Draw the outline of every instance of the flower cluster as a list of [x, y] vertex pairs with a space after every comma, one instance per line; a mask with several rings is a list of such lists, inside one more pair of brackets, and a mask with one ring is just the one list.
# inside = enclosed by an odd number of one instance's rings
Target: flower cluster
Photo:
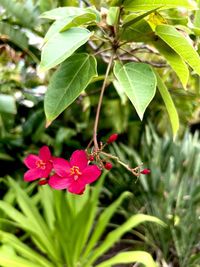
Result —
[[24, 180], [28, 182], [40, 179], [39, 184], [43, 185], [48, 183], [52, 188], [59, 190], [66, 189], [70, 192], [76, 194], [82, 194], [87, 186], [85, 185], [92, 183], [100, 177], [101, 171], [97, 165], [89, 165], [90, 161], [88, 159], [86, 152], [83, 150], [76, 150], [72, 155], [69, 162], [63, 158], [53, 157], [50, 152], [49, 148], [47, 146], [43, 146], [40, 150], [38, 155], [31, 154], [26, 157], [24, 161], [25, 165], [30, 169], [24, 174]]
[[[150, 169], [145, 169], [141, 170], [139, 166], [132, 168], [127, 164], [121, 161], [118, 157], [108, 153], [104, 152], [105, 147], [110, 144], [116, 141], [118, 137], [118, 134], [112, 134], [107, 140], [104, 144], [100, 141], [100, 147], [90, 149], [90, 144], [86, 150], [78, 150], [74, 151], [69, 162], [63, 158], [53, 157], [48, 147], [44, 145], [39, 151], [39, 155], [30, 154], [25, 158], [24, 163], [29, 169], [24, 176], [24, 180], [30, 182], [39, 179], [39, 185], [43, 185], [48, 184], [53, 188], [59, 190], [66, 189], [70, 192], [76, 194], [82, 194], [85, 189], [87, 184], [93, 183], [95, 181], [99, 178], [101, 174], [101, 170], [105, 169], [109, 171], [113, 167], [112, 163], [107, 160], [114, 160], [116, 161], [128, 170], [135, 176], [139, 177], [141, 173], [145, 175], [150, 173]], [[94, 163], [91, 165], [92, 161]]]

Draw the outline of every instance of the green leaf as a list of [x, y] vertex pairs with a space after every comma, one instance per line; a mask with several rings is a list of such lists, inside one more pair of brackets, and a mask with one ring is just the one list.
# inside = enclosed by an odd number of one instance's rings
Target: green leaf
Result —
[[58, 20], [69, 17], [70, 16], [76, 16], [81, 15], [85, 13], [84, 9], [76, 7], [58, 7], [60, 8], [56, 8], [49, 11], [47, 11], [40, 15], [41, 18], [44, 18], [54, 20]]
[[106, 18], [107, 24], [113, 26], [117, 24], [118, 22], [120, 12], [120, 8], [118, 7], [110, 7], [108, 11], [107, 17]]
[[7, 113], [16, 114], [17, 112], [16, 105], [14, 97], [10, 95], [0, 94], [0, 113], [3, 112], [3, 113]]
[[77, 27], [81, 25], [83, 25], [96, 20], [96, 15], [93, 13], [86, 13], [75, 17], [60, 30], [60, 32], [62, 32], [68, 30], [68, 29], [73, 27]]
[[62, 28], [67, 24], [71, 22], [71, 21], [74, 17], [75, 16], [71, 16], [57, 20], [51, 25], [46, 34], [44, 38], [44, 42], [46, 42], [50, 39], [56, 34], [59, 33]]
[[182, 33], [181, 33], [172, 26], [170, 25], [158, 25], [156, 28], [156, 32], [159, 37], [173, 49], [176, 53], [182, 57], [182, 59], [192, 67], [196, 73], [200, 75], [200, 58], [198, 54], [187, 39], [184, 37]]
[[118, 80], [114, 79], [113, 82], [113, 84], [121, 100], [121, 104], [124, 105], [125, 105], [127, 101], [127, 97], [123, 89], [119, 83]]
[[120, 85], [132, 103], [136, 110], [141, 120], [143, 119], [144, 112], [154, 96], [156, 91], [156, 77], [152, 69], [148, 64], [142, 63], [128, 63], [124, 65], [120, 64], [122, 63], [115, 62], [114, 71], [114, 73]]
[[154, 222], [160, 224], [158, 225], [166, 226], [162, 221], [155, 217], [147, 215], [142, 214], [138, 214], [131, 217], [123, 224], [111, 232], [106, 236], [105, 240], [102, 241], [101, 245], [94, 250], [85, 267], [87, 267], [91, 266], [93, 262], [94, 262], [110, 248], [114, 245], [114, 243], [118, 241], [121, 237], [123, 234], [127, 232], [141, 223], [148, 222]]
[[40, 69], [43, 70], [47, 70], [54, 67], [62, 62], [70, 56], [81, 46], [88, 41], [91, 35], [91, 32], [86, 29], [82, 28], [72, 28], [68, 30], [68, 31], [60, 33], [55, 34], [44, 46], [42, 50], [41, 59]]
[[[58, 258], [56, 248], [53, 243], [53, 238], [50, 230], [37, 209], [37, 208], [34, 202], [31, 198], [29, 198], [26, 192], [20, 188], [20, 187], [15, 181], [10, 178], [9, 179], [9, 183], [11, 187], [15, 190], [17, 201], [19, 206], [22, 211], [23, 212], [21, 216], [19, 217], [24, 218], [23, 214], [24, 213], [28, 221], [28, 226], [31, 225], [32, 227], [32, 232], [35, 232], [37, 239], [39, 236], [39, 240], [43, 245], [50, 256], [56, 260], [58, 260]], [[16, 219], [12, 217], [13, 220], [17, 220]], [[24, 221], [23, 224], [24, 226]]]
[[83, 257], [87, 257], [87, 256], [96, 244], [101, 237], [105, 230], [111, 218], [121, 204], [123, 200], [127, 197], [131, 195], [132, 194], [128, 192], [124, 192], [121, 196], [103, 211], [103, 212], [100, 216], [96, 224], [93, 232], [90, 239], [84, 252]]
[[156, 48], [165, 58], [172, 68], [176, 73], [180, 80], [184, 88], [186, 88], [189, 76], [189, 71], [187, 65], [179, 55], [169, 46], [163, 41], [160, 39], [157, 40], [153, 42], [153, 44]]
[[19, 47], [24, 50], [28, 49], [28, 39], [26, 35], [19, 29], [14, 28], [13, 26], [9, 24], [4, 22], [0, 22], [0, 33], [1, 35], [5, 35], [10, 41]]
[[47, 32], [44, 38], [45, 43], [46, 42], [56, 34], [67, 30], [73, 27], [76, 27], [87, 23], [96, 20], [96, 16], [95, 13], [90, 13], [88, 12], [80, 15], [76, 15], [65, 17], [61, 19], [55, 21], [51, 26]]
[[174, 137], [175, 137], [178, 131], [179, 127], [179, 119], [178, 114], [172, 99], [170, 93], [169, 93], [167, 88], [161, 78], [158, 73], [154, 70], [155, 73], [157, 78], [157, 86], [164, 102], [170, 119], [171, 124]]
[[136, 23], [144, 18], [150, 14], [154, 12], [160, 8], [162, 6], [155, 8], [148, 11], [138, 16], [134, 14], [131, 14], [125, 17], [122, 27], [125, 28], [130, 26]]
[[47, 260], [39, 254], [25, 244], [20, 241], [17, 237], [12, 234], [1, 231], [0, 232], [0, 239], [3, 244], [5, 244], [9, 245], [13, 248], [22, 256], [34, 262], [41, 265], [41, 267], [50, 267], [54, 266]]
[[147, 267], [157, 267], [157, 265], [154, 261], [152, 257], [149, 253], [142, 251], [135, 251], [131, 252], [124, 252], [120, 253], [113, 257], [95, 266], [98, 267], [109, 267], [115, 265], [115, 264], [132, 263], [136, 262], [144, 264]]
[[200, 28], [200, 0], [196, 1], [198, 2], [198, 9], [195, 13], [194, 22], [194, 26], [198, 28]]
[[[142, 19], [139, 20], [139, 21], [128, 27], [127, 27], [124, 29], [123, 27], [120, 34], [120, 39], [122, 40], [138, 42], [146, 42], [151, 41], [154, 37], [155, 35], [152, 29], [146, 20]], [[132, 18], [133, 20], [134, 16], [134, 14]], [[136, 20], [136, 15], [135, 18]]]
[[0, 249], [0, 262], [2, 267], [33, 267], [41, 267], [41, 265], [31, 262], [30, 261], [16, 255], [6, 255], [3, 251], [2, 253]]
[[80, 94], [87, 86], [89, 84], [93, 77], [97, 76], [96, 65], [96, 61], [94, 57], [84, 53], [82, 54], [74, 54], [64, 62], [54, 74], [50, 82], [45, 98], [44, 104], [45, 112], [47, 120], [47, 124], [51, 123], [54, 119], [70, 105]]
[[54, 204], [53, 193], [50, 187], [46, 186], [42, 186], [40, 189], [39, 193], [40, 195], [40, 200], [43, 207], [44, 213], [45, 218], [48, 225], [51, 230], [54, 231], [55, 229], [55, 216], [53, 204]]
[[197, 8], [194, 2], [192, 2], [188, 0], [166, 0], [153, 0], [155, 1], [146, 0], [140, 1], [142, 0], [133, 0], [135, 1], [129, 0], [125, 0], [123, 4], [125, 9], [127, 10], [136, 11], [149, 10], [153, 8], [156, 8], [162, 5], [162, 9], [167, 9], [172, 8], [183, 7], [187, 9], [191, 9], [192, 10]]

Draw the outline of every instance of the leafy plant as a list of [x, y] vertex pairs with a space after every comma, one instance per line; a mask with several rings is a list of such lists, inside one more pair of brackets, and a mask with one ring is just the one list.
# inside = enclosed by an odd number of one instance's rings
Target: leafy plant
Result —
[[166, 222], [169, 227], [162, 231], [155, 227], [147, 227], [144, 231], [144, 241], [151, 244], [154, 243], [158, 261], [170, 267], [170, 264], [182, 267], [198, 266], [200, 260], [198, 248], [200, 227], [199, 229], [199, 210], [198, 206], [199, 200], [199, 190], [200, 186], [199, 179], [199, 173], [200, 169], [199, 160], [199, 136], [197, 132], [193, 135], [186, 132], [182, 140], [176, 140], [175, 144], [167, 135], [162, 138], [158, 136], [152, 127], [146, 127], [146, 131], [143, 135], [139, 151], [136, 151], [122, 144], [120, 146], [114, 145], [111, 152], [114, 153], [127, 163], [128, 160], [130, 165], [134, 164], [138, 164], [143, 160], [151, 170], [151, 174], [147, 177], [141, 175], [136, 185], [132, 176], [128, 173], [122, 172], [118, 169], [109, 174], [110, 178], [105, 187], [109, 189], [110, 195], [113, 199], [124, 190], [129, 190], [134, 193], [134, 197], [122, 212], [126, 214], [127, 218], [136, 210], [140, 209], [144, 210], [147, 214], [155, 216]]
[[[108, 81], [112, 80], [117, 92], [128, 97], [135, 108], [142, 121], [144, 113], [156, 93], [156, 85], [166, 106], [172, 126], [173, 134], [176, 135], [179, 127], [179, 119], [172, 99], [165, 85], [165, 79], [160, 78], [163, 74], [162, 70], [156, 70], [155, 67], [163, 66], [153, 62], [152, 58], [158, 56], [165, 60], [177, 75], [185, 89], [188, 82], [189, 73], [188, 64], [199, 76], [200, 72], [198, 67], [200, 62], [199, 55], [192, 45], [192, 41], [187, 33], [194, 34], [192, 27], [188, 28], [184, 25], [184, 27], [171, 23], [173, 16], [171, 18], [169, 9], [182, 7], [189, 10], [196, 10], [195, 2], [181, 1], [172, 3], [168, 1], [156, 2], [150, 5], [148, 1], [134, 3], [128, 1], [109, 1], [104, 13], [100, 13], [95, 7], [90, 7], [89, 1], [86, 8], [70, 7], [66, 7], [54, 9], [46, 12], [41, 16], [44, 18], [54, 20], [44, 39], [45, 43], [42, 49], [40, 68], [44, 70], [48, 70], [56, 66], [66, 60], [66, 64], [60, 66], [59, 72], [63, 72], [64, 65], [67, 66], [67, 61], [71, 62], [71, 56], [77, 59], [75, 64], [81, 65], [82, 61], [79, 62], [79, 53], [72, 55], [78, 48], [87, 43], [93, 50], [94, 60], [100, 57], [109, 64], [104, 79], [104, 83], [102, 87], [96, 119], [93, 138], [95, 147], [97, 148], [96, 136], [100, 109], [104, 92]], [[51, 79], [45, 100], [45, 112], [48, 126], [69, 104], [62, 100], [58, 105], [56, 96], [60, 87], [59, 98], [71, 99], [71, 90], [74, 93], [73, 100], [75, 100], [86, 87], [81, 85], [80, 76], [75, 75], [62, 77], [58, 86], [56, 81], [57, 74]], [[77, 85], [80, 84], [78, 89], [73, 91], [73, 83], [69, 81], [73, 79]], [[68, 83], [68, 90], [62, 93], [61, 90]], [[93, 73], [96, 73], [96, 63], [93, 67]], [[194, 23], [198, 28], [196, 17], [195, 16]], [[91, 72], [89, 81], [92, 81], [93, 75]], [[138, 54], [140, 50], [144, 52], [144, 55]], [[112, 76], [112, 65], [115, 60], [114, 67]], [[57, 53], [53, 53], [56, 48]], [[52, 113], [57, 115], [52, 117]]]
[[[115, 229], [107, 233], [104, 239], [101, 238], [105, 233], [106, 226], [124, 199], [131, 195], [125, 192], [114, 202], [99, 214], [99, 195], [102, 184], [104, 178], [102, 177], [95, 189], [80, 196], [70, 194], [59, 191], [52, 191], [47, 187], [43, 186], [40, 191], [31, 197], [12, 179], [8, 177], [8, 182], [10, 187], [14, 192], [16, 203], [20, 210], [17, 209], [5, 201], [0, 201], [0, 209], [8, 216], [9, 220], [1, 219], [1, 222], [15, 227], [24, 233], [18, 237], [15, 235], [1, 230], [0, 235], [1, 246], [0, 251], [0, 263], [2, 267], [19, 266], [70, 266], [109, 266], [113, 264], [123, 263], [140, 262], [149, 267], [157, 266], [150, 255], [143, 251], [123, 252], [107, 260], [103, 260], [102, 256], [113, 246], [115, 242], [119, 241], [122, 235], [134, 227], [144, 222], [153, 222], [164, 225], [160, 220], [154, 217], [141, 214], [134, 215], [122, 225]], [[96, 260], [100, 258], [100, 262]]]

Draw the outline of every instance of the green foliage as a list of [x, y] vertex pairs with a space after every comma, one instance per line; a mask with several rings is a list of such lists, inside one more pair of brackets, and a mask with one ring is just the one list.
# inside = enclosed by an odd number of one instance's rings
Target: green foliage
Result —
[[175, 137], [177, 133], [179, 128], [179, 118], [175, 107], [172, 99], [165, 85], [160, 77], [158, 73], [156, 73], [157, 81], [157, 85], [160, 93], [166, 106], [169, 117], [171, 122], [172, 128], [172, 130]]
[[[151, 127], [147, 127], [142, 139], [140, 149], [136, 151], [124, 145], [116, 146], [112, 147], [112, 153], [116, 153], [120, 158], [126, 162], [128, 161], [130, 166], [144, 162], [144, 165], [151, 169], [151, 174], [147, 176], [141, 175], [136, 185], [130, 173], [123, 172], [125, 170], [116, 169], [114, 173], [110, 173], [110, 181], [108, 181], [106, 187], [110, 192], [110, 199], [114, 198], [124, 190], [130, 190], [136, 196], [130, 201], [129, 201], [121, 212], [127, 214], [127, 219], [135, 210], [142, 209], [149, 214], [158, 217], [167, 223], [168, 227], [161, 231], [156, 227], [147, 226], [148, 229], [144, 229], [144, 235], [137, 234], [143, 241], [144, 248], [148, 244], [152, 245], [154, 242], [155, 252], [160, 263], [163, 262], [168, 266], [176, 264], [182, 267], [192, 267], [200, 265], [199, 253], [195, 250], [198, 246], [200, 229], [198, 224], [200, 214], [198, 206], [200, 196], [199, 191], [200, 186], [199, 177], [200, 166], [199, 161], [199, 136], [197, 133], [193, 136], [187, 132], [182, 141], [179, 140], [175, 143], [167, 136], [160, 138]], [[143, 247], [140, 241], [137, 246]]]
[[47, 93], [45, 97], [44, 107], [47, 120], [47, 124], [49, 124], [74, 101], [87, 86], [89, 84], [93, 77], [97, 76], [96, 65], [96, 61], [94, 57], [87, 54], [75, 54], [70, 57], [63, 63], [61, 64], [59, 69], [53, 75], [49, 85]]
[[[178, 31], [172, 26], [170, 25], [158, 25], [156, 28], [156, 32], [160, 38], [164, 40], [167, 44], [183, 58], [183, 60], [187, 63], [194, 69], [196, 73], [200, 75], [200, 58], [198, 54], [194, 49], [187, 39]], [[180, 47], [180, 43], [182, 44]]]
[[11, 25], [7, 23], [3, 22], [0, 22], [0, 33], [3, 35], [8, 36], [9, 39], [15, 44], [19, 47], [23, 49], [27, 49], [28, 47], [28, 39], [26, 35], [22, 32], [20, 30], [16, 29]]
[[[48, 187], [44, 187], [37, 193], [31, 197], [11, 178], [8, 179], [9, 185], [14, 191], [14, 195], [20, 211], [13, 207], [5, 201], [0, 201], [0, 208], [10, 219], [10, 223], [21, 229], [26, 233], [24, 237], [28, 242], [32, 241], [37, 248], [37, 252], [23, 242], [17, 237], [4, 231], [0, 231], [0, 239], [2, 244], [0, 254], [0, 261], [1, 265], [6, 267], [11, 263], [15, 266], [38, 266], [63, 266], [64, 263], [68, 266], [93, 266], [97, 259], [100, 257], [118, 241], [123, 234], [139, 224], [148, 221], [164, 225], [159, 219], [149, 216], [140, 214], [134, 215], [126, 222], [116, 229], [109, 232], [105, 239], [99, 242], [111, 218], [123, 201], [129, 194], [125, 192], [114, 202], [104, 210], [97, 219], [98, 210], [100, 189], [104, 178], [102, 177], [97, 186], [91, 192], [87, 191], [83, 196], [78, 196], [65, 193], [61, 191], [53, 191]], [[114, 263], [141, 262], [148, 266], [156, 266], [150, 254], [142, 251], [137, 251], [128, 253], [128, 258], [123, 253], [109, 260]], [[108, 267], [109, 261], [104, 261], [104, 265]], [[93, 230], [93, 226], [96, 219], [96, 224]], [[146, 260], [142, 259], [145, 254]], [[5, 248], [9, 248], [7, 252]], [[44, 257], [40, 253], [45, 255]]]
[[70, 56], [81, 46], [85, 43], [87, 42], [91, 35], [90, 31], [86, 30], [88, 29], [76, 28], [74, 27], [65, 32], [54, 34], [44, 46], [42, 51], [40, 69], [43, 70], [47, 70], [54, 67], [59, 64], [65, 60]]
[[190, 1], [186, 0], [180, 0], [182, 1], [176, 0], [173, 1], [173, 2], [170, 0], [161, 0], [163, 1], [154, 0], [153, 3], [148, 0], [144, 0], [142, 1], [138, 0], [134, 0], [134, 2], [130, 0], [125, 0], [124, 3], [123, 3], [126, 9], [133, 11], [147, 10], [158, 7], [162, 7], [164, 9], [175, 8], [180, 7], [184, 7], [188, 9], [192, 9], [196, 8], [196, 5], [190, 3]]
[[141, 120], [142, 120], [145, 111], [147, 107], [153, 98], [155, 94], [156, 88], [156, 77], [153, 71], [149, 65], [141, 63], [128, 63], [125, 65], [121, 65], [118, 61], [115, 65], [114, 69], [114, 73], [122, 89], [128, 97], [134, 106]]

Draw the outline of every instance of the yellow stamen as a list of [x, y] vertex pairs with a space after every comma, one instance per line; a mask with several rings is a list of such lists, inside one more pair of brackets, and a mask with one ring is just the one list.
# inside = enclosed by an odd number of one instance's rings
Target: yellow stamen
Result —
[[40, 160], [36, 161], [36, 167], [42, 169], [43, 171], [46, 167], [46, 164], [43, 160]]

